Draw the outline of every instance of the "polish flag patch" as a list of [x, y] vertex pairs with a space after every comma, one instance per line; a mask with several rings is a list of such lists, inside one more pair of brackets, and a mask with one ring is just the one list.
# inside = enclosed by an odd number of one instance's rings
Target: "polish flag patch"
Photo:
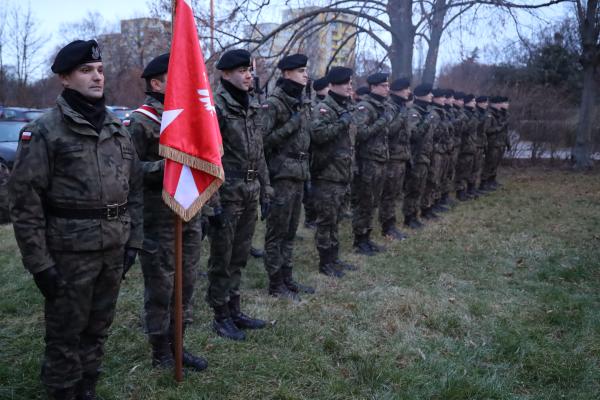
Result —
[[321, 108], [320, 111], [322, 113], [326, 113], [329, 111], [327, 109]]
[[125, 119], [124, 121], [123, 119], [123, 125], [127, 127], [128, 126], [130, 126], [131, 122], [129, 119]]
[[32, 132], [28, 131], [23, 131], [21, 135], [21, 140], [23, 141], [27, 141], [31, 140], [32, 136]]

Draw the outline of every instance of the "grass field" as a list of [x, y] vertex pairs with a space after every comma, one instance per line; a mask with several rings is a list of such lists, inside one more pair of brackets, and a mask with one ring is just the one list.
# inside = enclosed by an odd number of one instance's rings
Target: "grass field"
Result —
[[[170, 373], [151, 369], [148, 347], [140, 327], [143, 292], [140, 266], [135, 266], [122, 288], [115, 322], [108, 343], [99, 393], [104, 399], [546, 399], [600, 399], [600, 174], [579, 175], [568, 171], [537, 168], [502, 170], [504, 188], [484, 198], [464, 204], [402, 243], [387, 243], [388, 252], [368, 259], [350, 253], [351, 240], [348, 220], [342, 226], [345, 257], [361, 267], [340, 281], [318, 275], [312, 232], [301, 227], [296, 252], [297, 277], [316, 286], [318, 293], [297, 304], [274, 300], [266, 295], [267, 282], [262, 262], [252, 259], [246, 269], [243, 282], [243, 307], [248, 313], [273, 321], [265, 331], [250, 332], [247, 342], [235, 343], [218, 337], [210, 331], [211, 313], [203, 299], [206, 282], [201, 280], [196, 299], [196, 319], [186, 339], [189, 348], [208, 357], [209, 369], [201, 374], [187, 373], [184, 384], [175, 384]], [[44, 399], [38, 376], [43, 344], [42, 298], [21, 265], [10, 225], [0, 229], [0, 399]]]

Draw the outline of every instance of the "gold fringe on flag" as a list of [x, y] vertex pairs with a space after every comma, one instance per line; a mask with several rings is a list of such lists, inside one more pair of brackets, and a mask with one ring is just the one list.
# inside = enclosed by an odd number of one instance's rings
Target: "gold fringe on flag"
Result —
[[178, 215], [186, 222], [189, 222], [202, 208], [215, 192], [216, 193], [223, 182], [222, 180], [214, 180], [198, 198], [192, 204], [188, 209], [184, 209], [168, 192], [163, 189], [162, 193], [162, 197], [167, 206]]
[[[203, 171], [209, 173], [209, 174], [218, 178], [222, 181], [226, 180], [223, 168], [209, 162], [168, 146], [160, 144], [159, 147], [159, 155], [169, 159], [188, 166], [194, 169]], [[222, 156], [222, 145], [220, 151]]]

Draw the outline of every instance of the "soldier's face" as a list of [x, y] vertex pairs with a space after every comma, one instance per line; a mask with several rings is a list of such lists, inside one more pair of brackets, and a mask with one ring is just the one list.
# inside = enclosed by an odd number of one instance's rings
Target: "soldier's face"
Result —
[[306, 85], [308, 81], [308, 74], [306, 66], [301, 68], [299, 68], [291, 70], [286, 70], [283, 74], [284, 78], [291, 80], [295, 82], [304, 86], [306, 86]]
[[370, 86], [371, 92], [377, 95], [385, 97], [389, 96], [390, 86], [388, 82], [384, 82], [379, 84]]
[[329, 86], [319, 91], [317, 91], [317, 94], [320, 95], [326, 96], [329, 91]]
[[411, 93], [411, 92], [410, 88], [408, 88], [398, 91], [393, 91], [393, 95], [394, 94], [406, 100], [407, 99], [408, 99]]
[[445, 97], [433, 97], [433, 103], [438, 104], [436, 105], [444, 106], [446, 103], [446, 101]]
[[167, 78], [167, 74], [162, 74], [164, 75], [154, 78], [152, 78], [150, 82], [154, 92], [161, 93], [166, 93]]
[[469, 107], [473, 108], [477, 105], [476, 104], [475, 100], [472, 100], [466, 104], [465, 105]]
[[60, 75], [61, 82], [64, 87], [74, 90], [80, 93], [85, 97], [92, 99], [99, 99], [103, 97], [104, 83], [103, 65], [102, 62], [94, 62], [80, 65], [68, 74]]
[[487, 109], [488, 107], [488, 102], [484, 102], [482, 103], [477, 103], [477, 106], [483, 109]]
[[223, 79], [227, 80], [237, 88], [244, 91], [248, 91], [252, 85], [252, 77], [250, 67], [240, 67], [233, 70], [223, 71], [222, 75]]
[[353, 91], [352, 86], [352, 79], [350, 79], [349, 82], [342, 84], [331, 84], [330, 87], [330, 91], [331, 91], [341, 96], [348, 97], [352, 96]]

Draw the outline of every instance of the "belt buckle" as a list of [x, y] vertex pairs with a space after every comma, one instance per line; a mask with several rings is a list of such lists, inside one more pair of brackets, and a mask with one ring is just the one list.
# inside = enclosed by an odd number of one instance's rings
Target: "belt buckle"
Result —
[[106, 214], [106, 218], [109, 222], [110, 221], [118, 219], [119, 215], [119, 204], [115, 203], [114, 204], [110, 204], [106, 206], [107, 211]]
[[256, 176], [256, 170], [247, 170], [246, 173], [245, 181], [248, 182], [250, 182], [254, 180]]

